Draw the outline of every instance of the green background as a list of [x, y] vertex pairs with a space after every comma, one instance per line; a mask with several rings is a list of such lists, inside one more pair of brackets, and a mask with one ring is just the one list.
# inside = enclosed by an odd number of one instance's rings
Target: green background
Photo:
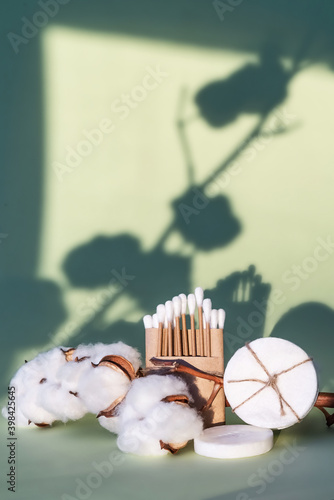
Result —
[[[333, 349], [334, 300], [332, 290], [334, 263], [333, 194], [334, 56], [333, 3], [326, 1], [147, 1], [71, 0], [45, 16], [39, 2], [18, 0], [1, 4], [2, 69], [2, 162], [0, 177], [1, 334], [1, 395], [5, 404], [7, 384], [17, 368], [26, 360], [55, 345], [71, 346], [87, 342], [124, 340], [144, 352], [143, 314], [153, 314], [157, 304], [201, 285], [216, 306], [226, 309], [225, 346], [226, 361], [246, 341], [270, 334], [293, 341], [312, 355], [319, 373], [319, 390], [334, 391]], [[313, 410], [301, 424], [276, 434], [276, 445], [269, 454], [250, 459], [219, 461], [196, 457], [190, 444], [176, 456], [157, 459], [124, 455], [117, 451], [115, 436], [100, 428], [93, 416], [45, 430], [19, 430], [17, 445], [17, 493], [6, 491], [7, 456], [5, 419], [1, 419], [2, 498], [39, 499], [83, 498], [106, 499], [191, 498], [195, 500], [304, 499], [334, 500], [333, 433], [318, 410]], [[113, 470], [93, 481], [94, 464], [113, 463]], [[94, 136], [96, 144], [81, 145], [91, 131], [108, 124], [108, 131]], [[79, 149], [82, 153], [66, 165], [67, 152]], [[41, 25], [24, 31], [28, 21]], [[239, 421], [228, 413], [228, 423]], [[76, 492], [79, 483], [87, 488]]]

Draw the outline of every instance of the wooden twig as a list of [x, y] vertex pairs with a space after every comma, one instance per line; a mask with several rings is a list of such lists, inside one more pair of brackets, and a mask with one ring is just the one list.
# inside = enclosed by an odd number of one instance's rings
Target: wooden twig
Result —
[[[155, 358], [151, 358], [150, 360], [155, 367], [160, 367], [169, 368], [168, 373], [185, 373], [197, 377], [212, 381], [214, 384], [213, 390], [208, 400], [201, 410], [202, 411], [206, 411], [212, 404], [220, 389], [222, 389], [224, 385], [223, 377], [216, 374], [205, 372], [196, 368], [190, 364], [183, 361], [162, 360]], [[334, 408], [334, 393], [324, 392], [320, 392], [314, 405], [317, 408], [325, 415], [327, 426], [329, 427], [334, 424], [334, 412], [332, 415], [324, 408]], [[231, 407], [227, 399], [225, 399], [225, 403], [226, 407]]]

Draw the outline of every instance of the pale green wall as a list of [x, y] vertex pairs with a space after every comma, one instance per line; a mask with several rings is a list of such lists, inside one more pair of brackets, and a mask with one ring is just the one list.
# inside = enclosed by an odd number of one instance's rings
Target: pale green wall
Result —
[[[14, 50], [7, 33], [23, 34], [24, 17], [30, 20], [42, 8], [35, 2], [6, 2], [2, 24], [4, 88], [3, 166], [1, 170], [1, 220], [0, 234], [3, 361], [1, 366], [3, 391], [16, 368], [26, 359], [54, 344], [73, 345], [80, 342], [124, 340], [144, 350], [142, 315], [153, 313], [157, 304], [201, 284], [217, 306], [226, 308], [226, 359], [247, 340], [271, 334], [293, 340], [316, 359], [322, 390], [334, 390], [334, 377], [332, 365], [334, 304], [333, 292], [334, 248], [319, 250], [319, 241], [334, 240], [333, 217], [333, 155], [334, 95], [332, 5], [325, 2], [236, 1], [221, 21], [211, 2], [200, 1], [162, 2], [145, 1], [127, 2], [71, 0], [35, 34]], [[86, 131], [102, 124], [114, 126], [73, 170], [57, 176], [54, 162], [65, 163], [66, 147], [77, 148]], [[154, 81], [146, 76], [158, 65], [164, 73], [156, 86], [123, 119], [114, 102], [144, 83], [152, 86]], [[191, 204], [195, 195], [190, 191], [194, 185], [211, 200], [185, 223], [180, 216], [179, 203]], [[108, 283], [123, 268], [134, 278], [117, 296]], [[188, 158], [183, 152], [177, 120], [182, 110], [186, 123]], [[208, 88], [201, 117], [195, 95], [208, 84], [219, 81], [219, 86]], [[207, 496], [213, 499], [221, 491], [217, 485]], [[220, 126], [209, 125], [216, 116]], [[296, 266], [305, 268], [298, 278]], [[241, 150], [246, 138], [251, 141]]]

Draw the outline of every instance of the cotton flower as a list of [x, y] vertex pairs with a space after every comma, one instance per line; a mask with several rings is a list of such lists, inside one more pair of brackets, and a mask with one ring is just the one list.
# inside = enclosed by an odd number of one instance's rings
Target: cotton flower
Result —
[[121, 451], [143, 455], [166, 455], [169, 451], [174, 452], [185, 445], [188, 441], [200, 435], [203, 429], [203, 422], [195, 409], [188, 405], [193, 402], [187, 385], [182, 379], [175, 376], [150, 375], [133, 381], [125, 399], [116, 410], [116, 415], [109, 420], [117, 419], [116, 427], [118, 434], [117, 444]]
[[[16, 372], [9, 385], [15, 387], [16, 409], [16, 424], [20, 426], [25, 426], [32, 422], [39, 424], [51, 424], [56, 418], [54, 413], [45, 409], [42, 403], [45, 392], [45, 388], [44, 384], [47, 382], [55, 382], [58, 380], [56, 374], [60, 367], [66, 363], [66, 358], [62, 350], [67, 348], [54, 348], [47, 352], [38, 354], [33, 360], [26, 363]], [[2, 415], [7, 416], [7, 410], [3, 408]]]
[[[132, 380], [135, 376], [140, 366], [140, 355], [137, 350], [121, 342], [119, 342], [108, 346], [100, 345], [101, 347], [94, 352], [90, 359], [91, 363], [87, 364], [87, 369], [81, 372], [77, 387], [78, 396], [81, 398], [89, 411], [97, 414], [107, 408], [112, 402], [121, 397], [126, 395]], [[123, 363], [125, 367], [124, 371], [120, 367]], [[129, 377], [128, 370], [132, 373]], [[82, 362], [86, 365], [87, 361]]]
[[[121, 366], [127, 367], [131, 371], [133, 379], [140, 366], [140, 355], [138, 351], [122, 342], [107, 345], [100, 343], [79, 346], [75, 349], [62, 347], [53, 349], [38, 356], [21, 367], [11, 380], [10, 385], [15, 387], [16, 399], [16, 425], [28, 426], [31, 421], [37, 425], [50, 425], [56, 420], [65, 421], [78, 419], [88, 412], [97, 413], [103, 410], [114, 400], [126, 394], [131, 382], [126, 371], [122, 371]], [[1, 413], [8, 419], [8, 411], [5, 407]], [[111, 361], [103, 362], [107, 355]]]

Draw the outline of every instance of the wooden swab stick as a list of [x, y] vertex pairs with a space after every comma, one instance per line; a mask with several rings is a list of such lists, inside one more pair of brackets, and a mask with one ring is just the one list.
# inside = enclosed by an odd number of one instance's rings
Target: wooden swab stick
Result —
[[159, 357], [160, 355], [164, 356], [167, 356], [167, 336], [163, 334], [163, 330], [165, 319], [165, 305], [161, 304], [157, 306], [156, 312], [158, 319], [158, 351], [160, 352]]
[[185, 294], [180, 294], [179, 296], [181, 300], [181, 307], [182, 329], [182, 354], [183, 356], [187, 356], [189, 355], [188, 338], [188, 334], [186, 321], [187, 303], [187, 298]]
[[173, 306], [173, 302], [169, 300], [165, 304], [166, 315], [166, 319], [168, 324], [167, 328], [168, 338], [168, 356], [173, 356], [173, 338], [172, 327], [174, 312]]
[[179, 296], [175, 296], [172, 300], [173, 301], [174, 311], [175, 324], [174, 335], [174, 355], [178, 356], [182, 356], [181, 341], [180, 326], [180, 322], [179, 322], [181, 314], [181, 299]]
[[196, 356], [196, 344], [195, 333], [196, 335], [195, 326], [195, 320], [194, 315], [196, 306], [196, 302], [195, 295], [193, 294], [189, 294], [188, 297], [188, 309], [190, 317], [191, 326], [190, 339], [190, 355], [192, 356]]
[[211, 343], [210, 326], [211, 314], [212, 304], [211, 299], [204, 299], [203, 302], [203, 310], [205, 318], [206, 323], [205, 336], [205, 348], [204, 355], [207, 356], [211, 356]]
[[204, 354], [204, 342], [203, 321], [203, 310], [202, 308], [204, 295], [203, 290], [200, 286], [195, 289], [195, 296], [198, 308], [199, 333], [198, 338], [199, 336], [199, 342], [197, 346], [197, 353], [201, 356], [205, 355]]
[[166, 347], [166, 357], [168, 354], [168, 323], [166, 315], [166, 309], [165, 311], [165, 315], [164, 326], [163, 335], [165, 339]]

